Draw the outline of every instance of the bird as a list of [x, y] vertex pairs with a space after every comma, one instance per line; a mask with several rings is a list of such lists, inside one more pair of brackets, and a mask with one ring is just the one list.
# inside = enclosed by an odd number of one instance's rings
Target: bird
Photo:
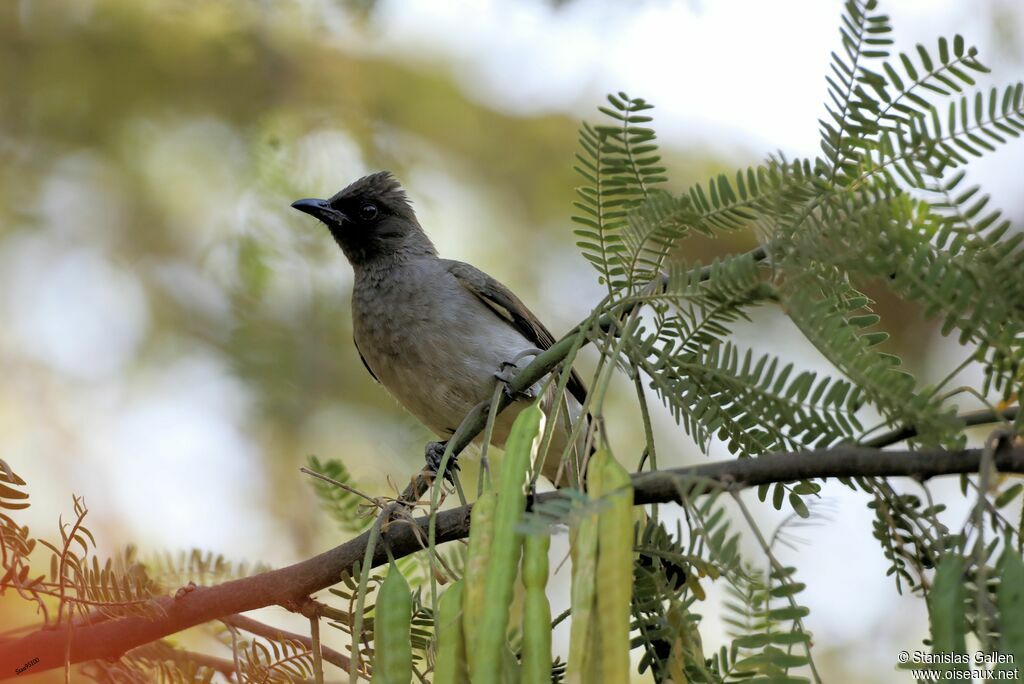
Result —
[[[354, 347], [367, 371], [397, 402], [441, 439], [425, 446], [427, 464], [436, 472], [446, 443], [472, 408], [493, 396], [497, 376], [504, 380], [556, 341], [549, 330], [507, 286], [468, 263], [442, 258], [419, 222], [405, 191], [391, 172], [382, 171], [359, 178], [328, 199], [299, 199], [290, 206], [324, 223], [354, 271], [351, 310]], [[569, 423], [581, 416], [587, 390], [576, 370], [571, 368], [565, 395], [566, 408], [542, 462], [541, 473], [556, 486], [567, 486], [585, 470], [584, 450], [578, 441], [569, 452], [575, 455], [563, 466], [561, 456], [570, 438]], [[539, 383], [523, 396], [519, 396], [495, 419], [491, 443], [502, 449], [518, 412], [528, 405], [539, 390]], [[558, 399], [551, 390], [542, 400], [547, 412]]]

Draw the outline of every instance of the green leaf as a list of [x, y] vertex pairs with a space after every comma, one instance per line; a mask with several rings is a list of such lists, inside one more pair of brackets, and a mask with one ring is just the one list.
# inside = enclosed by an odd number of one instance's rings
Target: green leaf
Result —
[[1016, 483], [999, 494], [994, 501], [994, 505], [998, 508], [1004, 507], [1014, 500], [1024, 489], [1024, 483]]
[[789, 501], [796, 514], [800, 517], [806, 519], [810, 517], [810, 512], [800, 496], [793, 492], [789, 493]]
[[944, 557], [937, 566], [932, 590], [928, 598], [930, 621], [930, 633], [934, 653], [966, 653], [966, 640], [967, 624], [965, 610], [964, 561], [960, 556], [951, 554]]
[[792, 582], [771, 587], [770, 594], [775, 597], [780, 597], [793, 596], [807, 588], [805, 584], [797, 582]]
[[768, 617], [773, 620], [784, 621], [796, 620], [807, 616], [810, 612], [808, 608], [801, 606], [793, 606], [775, 609], [768, 611]]
[[769, 634], [772, 644], [783, 645], [789, 645], [804, 644], [810, 642], [810, 635], [799, 631], [792, 632], [782, 632]]
[[738, 647], [751, 649], [756, 648], [761, 648], [773, 642], [773, 635], [765, 633], [741, 636], [733, 640], [733, 644]]
[[[1024, 661], [1024, 562], [1009, 543], [1005, 548], [997, 564], [1000, 580], [997, 592], [997, 605], [999, 613], [1000, 644], [998, 649], [1000, 653], [1012, 656], [1017, 666]], [[1010, 665], [999, 669], [1009, 669], [1014, 666]]]

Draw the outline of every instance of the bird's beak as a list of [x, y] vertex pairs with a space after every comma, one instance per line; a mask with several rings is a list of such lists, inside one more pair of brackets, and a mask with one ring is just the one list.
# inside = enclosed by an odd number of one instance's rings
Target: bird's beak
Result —
[[291, 207], [302, 212], [310, 215], [329, 225], [333, 224], [338, 225], [344, 221], [345, 217], [343, 213], [331, 207], [329, 203], [325, 200], [319, 199], [301, 199], [292, 203]]

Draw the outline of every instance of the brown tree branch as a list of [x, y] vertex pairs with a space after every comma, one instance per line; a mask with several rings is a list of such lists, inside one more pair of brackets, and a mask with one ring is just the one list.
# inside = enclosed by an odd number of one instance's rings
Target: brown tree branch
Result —
[[[38, 657], [33, 673], [63, 666], [67, 640], [72, 663], [101, 658], [116, 658], [128, 650], [205, 622], [271, 605], [299, 606], [312, 594], [336, 583], [363, 557], [368, 538], [366, 533], [301, 563], [210, 587], [199, 587], [176, 596], [153, 599], [159, 609], [157, 617], [130, 616], [96, 623], [36, 631], [24, 637], [0, 642], [0, 678], [15, 677], [15, 669]], [[684, 491], [693, 496], [714, 487], [739, 488], [804, 479], [824, 479], [840, 477], [911, 477], [922, 480], [941, 475], [977, 472], [983, 452], [979, 448], [956, 451], [929, 449], [914, 451], [884, 451], [860, 446], [842, 446], [830, 449], [766, 455], [758, 458], [724, 461], [684, 468], [634, 474], [635, 504], [679, 501]], [[414, 519], [393, 521], [382, 531], [373, 558], [374, 567], [387, 562], [388, 548], [397, 559], [420, 550], [427, 531], [428, 517], [422, 516]], [[436, 538], [438, 544], [468, 536], [470, 505], [437, 513]], [[1024, 447], [1003, 447], [996, 452], [993, 465], [1001, 472], [1024, 473]], [[563, 496], [558, 491], [537, 495], [536, 503]]]
[[[273, 640], [279, 640], [284, 639], [302, 644], [308, 649], [312, 649], [313, 643], [312, 638], [300, 634], [282, 630], [242, 615], [232, 615], [219, 618], [220, 621], [232, 627]], [[346, 671], [351, 668], [349, 658], [336, 650], [320, 645], [323, 659]]]

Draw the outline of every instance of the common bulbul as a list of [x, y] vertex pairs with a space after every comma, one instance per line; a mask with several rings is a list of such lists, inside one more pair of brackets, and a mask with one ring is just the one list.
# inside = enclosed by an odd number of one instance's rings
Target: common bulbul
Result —
[[[449, 440], [469, 410], [494, 393], [496, 378], [513, 361], [518, 369], [533, 359], [530, 350], [545, 350], [555, 342], [551, 333], [509, 288], [470, 264], [441, 258], [419, 223], [405, 192], [390, 172], [378, 172], [355, 181], [328, 199], [301, 199], [290, 206], [323, 222], [354, 269], [352, 316], [355, 347], [366, 369], [398, 402], [440, 438]], [[568, 420], [559, 422], [541, 472], [556, 485], [566, 485], [579, 469], [580, 448], [562, 472], [561, 482], [556, 482], [560, 458], [569, 437]], [[516, 414], [529, 402], [521, 396], [496, 418], [491, 443], [502, 448]], [[570, 420], [579, 416], [587, 390], [577, 373], [572, 369], [565, 396]], [[445, 441], [428, 444], [427, 461], [436, 469]], [[549, 411], [555, 398], [549, 396], [544, 398]]]

